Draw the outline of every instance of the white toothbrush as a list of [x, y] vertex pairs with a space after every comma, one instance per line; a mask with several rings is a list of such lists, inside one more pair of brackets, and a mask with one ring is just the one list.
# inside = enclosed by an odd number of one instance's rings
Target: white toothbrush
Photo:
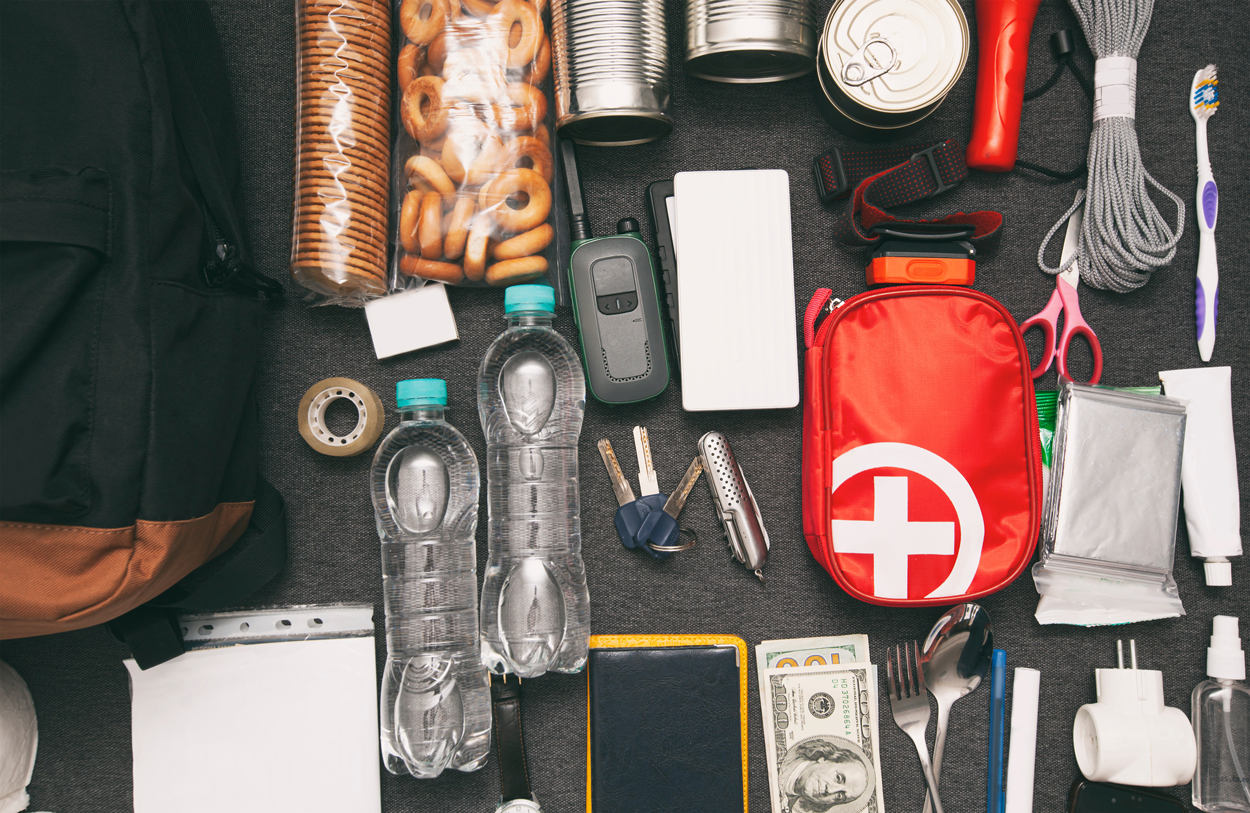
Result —
[[1214, 233], [1218, 210], [1218, 192], [1210, 165], [1207, 141], [1207, 121], [1218, 109], [1218, 82], [1215, 64], [1196, 72], [1191, 86], [1190, 111], [1196, 123], [1197, 175], [1196, 207], [1199, 226], [1199, 255], [1197, 268], [1196, 307], [1197, 341], [1202, 362], [1210, 361], [1215, 341], [1218, 301], [1218, 273]]

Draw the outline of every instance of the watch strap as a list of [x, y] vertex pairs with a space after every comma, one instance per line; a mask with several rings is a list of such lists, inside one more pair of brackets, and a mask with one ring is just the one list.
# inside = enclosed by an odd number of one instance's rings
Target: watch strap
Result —
[[526, 761], [521, 720], [521, 685], [519, 679], [508, 680], [506, 676], [492, 676], [491, 690], [494, 720], [494, 733], [499, 763], [501, 795], [505, 803], [512, 800], [533, 798]]

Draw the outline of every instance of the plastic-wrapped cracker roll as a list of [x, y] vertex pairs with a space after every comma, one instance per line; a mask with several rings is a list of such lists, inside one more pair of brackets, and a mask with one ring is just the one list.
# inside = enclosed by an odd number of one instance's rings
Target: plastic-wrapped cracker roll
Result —
[[391, 91], [391, 12], [385, 0], [297, 0], [297, 113], [293, 225], [290, 270], [295, 281], [337, 303], [357, 306], [385, 292], [389, 241], [388, 234]]

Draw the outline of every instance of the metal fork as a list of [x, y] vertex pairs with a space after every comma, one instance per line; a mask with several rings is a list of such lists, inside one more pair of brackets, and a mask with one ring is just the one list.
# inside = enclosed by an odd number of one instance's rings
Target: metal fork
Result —
[[932, 801], [933, 813], [944, 813], [938, 794], [938, 784], [933, 772], [925, 737], [930, 715], [930, 707], [921, 664], [918, 642], [896, 646], [893, 653], [887, 648], [887, 671], [888, 689], [893, 715], [897, 726], [912, 739], [916, 747]]

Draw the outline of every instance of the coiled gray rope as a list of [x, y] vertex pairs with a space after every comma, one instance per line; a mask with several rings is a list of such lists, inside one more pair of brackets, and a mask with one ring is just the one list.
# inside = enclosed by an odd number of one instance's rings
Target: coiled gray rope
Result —
[[[1089, 146], [1087, 189], [1044, 238], [1038, 253], [1039, 268], [1056, 275], [1079, 259], [1082, 280], [1093, 287], [1124, 293], [1145, 285], [1154, 269], [1171, 263], [1184, 229], [1185, 203], [1151, 176], [1142, 163], [1132, 111], [1099, 115], [1099, 102], [1096, 94], [1094, 123]], [[1124, 56], [1132, 59], [1132, 89], [1127, 97], [1132, 101], [1135, 90], [1135, 61], [1148, 30], [1153, 8], [1153, 0], [1069, 0], [1096, 60]], [[1044, 255], [1053, 236], [1066, 227], [1067, 220], [1082, 203], [1086, 203], [1078, 251], [1068, 262], [1056, 267], [1047, 266]], [[1148, 194], [1147, 184], [1166, 195], [1178, 207], [1175, 227], [1171, 229]]]

